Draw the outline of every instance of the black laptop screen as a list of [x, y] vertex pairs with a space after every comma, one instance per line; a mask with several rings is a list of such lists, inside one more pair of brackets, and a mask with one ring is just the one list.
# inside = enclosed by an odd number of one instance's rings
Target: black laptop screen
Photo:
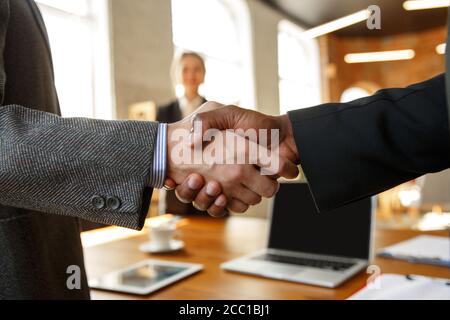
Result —
[[307, 184], [303, 183], [283, 183], [274, 200], [269, 239], [269, 248], [311, 253], [368, 259], [369, 255], [372, 203], [371, 198], [364, 199], [328, 212], [318, 213]]

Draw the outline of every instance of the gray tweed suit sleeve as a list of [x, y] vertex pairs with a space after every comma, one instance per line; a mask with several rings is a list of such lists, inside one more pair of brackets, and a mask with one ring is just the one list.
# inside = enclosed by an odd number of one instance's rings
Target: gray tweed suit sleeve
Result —
[[153, 157], [153, 149], [157, 133], [158, 124], [154, 122], [134, 121], [110, 121], [79, 118], [62, 118], [56, 115], [15, 105], [0, 106], [0, 204], [10, 206], [82, 218], [87, 220], [137, 229], [142, 228], [149, 206], [152, 190], [149, 186]]

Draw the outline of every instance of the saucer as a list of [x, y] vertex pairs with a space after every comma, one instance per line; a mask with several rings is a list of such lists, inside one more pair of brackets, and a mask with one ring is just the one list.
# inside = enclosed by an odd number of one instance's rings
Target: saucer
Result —
[[155, 243], [149, 242], [144, 243], [139, 246], [139, 250], [146, 253], [156, 253], [171, 252], [179, 250], [183, 248], [184, 246], [184, 242], [180, 240], [171, 240], [168, 246], [160, 247], [162, 246], [156, 246]]

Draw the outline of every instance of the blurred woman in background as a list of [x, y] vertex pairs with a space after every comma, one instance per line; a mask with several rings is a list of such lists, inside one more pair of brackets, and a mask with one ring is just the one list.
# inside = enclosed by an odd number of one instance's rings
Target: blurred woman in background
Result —
[[[207, 100], [199, 94], [199, 88], [204, 82], [206, 71], [204, 59], [198, 54], [194, 52], [184, 52], [179, 58], [175, 60], [172, 68], [173, 78], [176, 88], [178, 98], [165, 105], [158, 107], [157, 111], [156, 120], [160, 122], [170, 123], [178, 121], [184, 118], [193, 112]], [[177, 199], [174, 191], [160, 192], [159, 207], [159, 213], [188, 214], [202, 214], [203, 212], [198, 210], [191, 204], [182, 203]], [[182, 94], [179, 93], [180, 88]]]
[[181, 88], [182, 92], [178, 98], [168, 104], [158, 108], [156, 120], [162, 122], [170, 123], [178, 121], [187, 116], [193, 112], [207, 100], [199, 94], [199, 88], [204, 82], [206, 72], [205, 63], [202, 57], [198, 54], [194, 52], [185, 52], [174, 62], [173, 69], [173, 76], [176, 87]]

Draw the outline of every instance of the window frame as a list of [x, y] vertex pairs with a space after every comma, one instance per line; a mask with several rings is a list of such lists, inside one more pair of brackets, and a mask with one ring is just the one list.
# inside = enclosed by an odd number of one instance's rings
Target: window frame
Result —
[[[91, 113], [94, 118], [110, 120], [116, 118], [116, 113], [112, 72], [110, 34], [110, 5], [108, 0], [86, 0], [87, 7], [85, 12], [72, 12], [61, 7], [53, 6], [43, 0], [35, 0], [41, 12], [45, 24], [47, 15], [50, 11], [60, 15], [65, 15], [82, 20], [89, 29], [90, 37], [90, 47], [88, 48], [91, 62], [90, 69], [91, 76], [89, 79], [92, 85], [92, 92], [91, 101], [92, 109]], [[51, 29], [47, 29], [51, 48], [52, 40]], [[55, 85], [58, 92], [58, 79], [55, 75]], [[64, 117], [64, 106], [60, 106], [62, 111]], [[57, 67], [54, 62], [54, 69]], [[52, 51], [52, 55], [56, 54]]]
[[[319, 45], [317, 39], [310, 39], [302, 36], [302, 33], [306, 30], [284, 18], [278, 24], [277, 50], [278, 62], [278, 77], [279, 99], [280, 115], [292, 110], [304, 108], [323, 103], [321, 64], [321, 59]], [[312, 82], [301, 80], [305, 78], [301, 77], [296, 79], [285, 77], [281, 73], [280, 60], [283, 54], [281, 53], [280, 36], [283, 32], [290, 37], [294, 38], [298, 43], [302, 50], [307, 52], [308, 63], [306, 65], [310, 68], [304, 73], [309, 75], [314, 74]], [[296, 84], [304, 88], [308, 87], [312, 87], [316, 89], [316, 101], [312, 100], [312, 103], [305, 105], [301, 105], [301, 102], [294, 105], [284, 105], [284, 99], [282, 93], [282, 83]]]
[[[218, 57], [202, 51], [197, 48], [189, 47], [182, 47], [175, 43], [174, 35], [172, 39], [174, 47], [175, 56], [177, 56], [183, 51], [195, 51], [205, 58], [205, 62], [215, 60], [235, 66], [241, 70], [241, 75], [243, 78], [242, 84], [243, 82], [242, 94], [239, 101], [240, 105], [248, 107], [254, 107], [255, 103], [255, 90], [253, 66], [253, 47], [250, 16], [249, 9], [246, 2], [243, 0], [213, 0], [220, 3], [225, 7], [232, 18], [236, 31], [237, 41], [239, 44], [239, 59], [233, 61], [232, 59], [228, 60], [222, 57]], [[173, 1], [171, 1], [172, 9], [172, 28], [174, 28], [173, 17]], [[235, 103], [235, 101], [229, 101]]]

